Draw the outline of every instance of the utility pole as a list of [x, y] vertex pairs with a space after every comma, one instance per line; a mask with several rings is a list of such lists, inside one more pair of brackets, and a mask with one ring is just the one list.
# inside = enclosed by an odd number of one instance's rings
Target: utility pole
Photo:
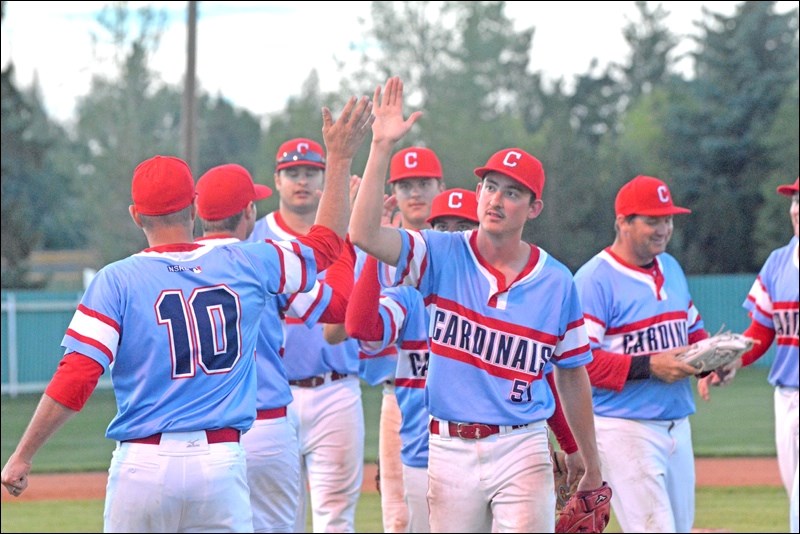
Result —
[[197, 1], [188, 1], [187, 35], [187, 60], [183, 96], [182, 131], [183, 158], [189, 165], [194, 175], [198, 172], [197, 142], [196, 129], [197, 116], [196, 105], [196, 47]]

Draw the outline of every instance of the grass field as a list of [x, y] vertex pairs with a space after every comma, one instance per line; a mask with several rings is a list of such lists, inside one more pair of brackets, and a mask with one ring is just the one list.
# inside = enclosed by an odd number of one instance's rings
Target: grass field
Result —
[[[727, 532], [787, 532], [788, 500], [782, 488], [754, 487], [737, 487], [733, 488], [700, 488], [697, 493], [697, 512], [695, 524], [696, 529], [709, 529]], [[102, 532], [103, 500], [98, 500], [73, 501], [3, 502], [0, 529], [4, 532]], [[356, 532], [381, 532], [380, 499], [378, 493], [366, 493], [361, 496], [356, 515]], [[622, 532], [612, 516], [612, 521], [606, 531], [612, 533]]]
[[[713, 389], [711, 403], [697, 401], [698, 412], [692, 417], [693, 437], [696, 456], [774, 456], [774, 418], [772, 410], [772, 389], [766, 382], [767, 369], [747, 369], [740, 372], [732, 386]], [[33, 472], [106, 471], [114, 443], [104, 438], [105, 428], [115, 412], [114, 396], [110, 391], [99, 390], [95, 392], [84, 410], [69, 422], [36, 456]], [[786, 532], [788, 512], [788, 499], [781, 488], [754, 487], [753, 488], [698, 488], [696, 528], [722, 529], [734, 532]], [[2, 532], [99, 532], [102, 527], [102, 500], [82, 501], [2, 502]], [[3, 395], [0, 424], [2, 431], [2, 461], [3, 465], [11, 453], [36, 407], [40, 395], [22, 395], [13, 399]], [[381, 390], [364, 386], [362, 390], [366, 425], [365, 462], [374, 462], [377, 456], [377, 435]], [[369, 493], [362, 495], [357, 514], [357, 532], [381, 532], [379, 495]], [[620, 532], [613, 520], [607, 532]]]

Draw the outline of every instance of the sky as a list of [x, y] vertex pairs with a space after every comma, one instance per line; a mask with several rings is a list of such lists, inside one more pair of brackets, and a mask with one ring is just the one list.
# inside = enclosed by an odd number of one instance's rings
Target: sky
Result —
[[[337, 60], [356, 67], [362, 48], [369, 45], [361, 19], [369, 20], [369, 2], [283, 2], [199, 1], [198, 8], [196, 75], [199, 87], [213, 95], [220, 94], [235, 105], [261, 117], [284, 108], [288, 98], [299, 94], [312, 69], [317, 69], [322, 91], [335, 91], [343, 74], [337, 68]], [[9, 0], [2, 26], [2, 67], [13, 61], [17, 85], [26, 88], [38, 79], [47, 112], [62, 124], [71, 122], [77, 100], [88, 93], [92, 74], [113, 75], [107, 49], [94, 53], [92, 35], [107, 36], [95, 19], [106, 2], [43, 2]], [[570, 79], [575, 75], [587, 72], [594, 57], [602, 64], [625, 61], [628, 49], [620, 30], [638, 15], [633, 1], [600, 2], [508, 1], [506, 11], [516, 31], [535, 26], [530, 70], [542, 72], [546, 79]], [[150, 65], [166, 84], [180, 85], [186, 69], [186, 26], [188, 2], [128, 2], [131, 8], [149, 5], [168, 13], [166, 29]], [[698, 33], [692, 23], [702, 19], [702, 7], [730, 16], [740, 2], [724, 1], [661, 1], [669, 15], [665, 22], [674, 33], [682, 36]], [[778, 2], [778, 11], [785, 12], [798, 4], [792, 1]], [[676, 52], [691, 51], [691, 41], [685, 38]]]

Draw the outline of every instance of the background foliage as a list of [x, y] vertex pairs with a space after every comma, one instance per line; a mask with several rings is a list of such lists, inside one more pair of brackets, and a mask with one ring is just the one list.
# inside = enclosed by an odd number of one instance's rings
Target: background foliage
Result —
[[[535, 48], [535, 26], [516, 31], [505, 13], [506, 2], [372, 2], [370, 20], [363, 21], [363, 32], [376, 44], [365, 52], [354, 76], [342, 77], [339, 91], [324, 94], [312, 67], [301, 90], [282, 111], [261, 118], [234, 106], [222, 95], [199, 94], [197, 108], [198, 176], [214, 165], [236, 161], [251, 170], [257, 181], [272, 185], [273, 158], [279, 144], [295, 135], [321, 139], [320, 106], [327, 105], [336, 111], [350, 94], [368, 94], [390, 74], [401, 74], [409, 93], [409, 109], [424, 109], [425, 115], [404, 142], [429, 146], [441, 157], [448, 187], [475, 187], [473, 171], [498, 149], [513, 146], [524, 148], [543, 161], [547, 176], [544, 214], [526, 228], [525, 238], [540, 245], [574, 270], [613, 239], [613, 200], [619, 186], [637, 174], [656, 175], [671, 184], [676, 201], [694, 210], [692, 215], [678, 218], [671, 248], [689, 274], [757, 272], [770, 251], [789, 240], [788, 204], [773, 188], [798, 176], [798, 9], [777, 14], [775, 2], [742, 1], [731, 16], [703, 10], [689, 74], [678, 72], [676, 47], [685, 37], [673, 34], [664, 21], [668, 14], [658, 2], [638, 2], [638, 17], [622, 29], [629, 48], [626, 57], [606, 65], [593, 64], [586, 73], [549, 83], [529, 67], [534, 54], [549, 53]], [[179, 154], [182, 88], [164, 84], [148, 64], [163, 29], [163, 15], [148, 8], [134, 10], [121, 1], [107, 6], [98, 19], [104, 32], [95, 38], [115, 45], [113, 57], [96, 59], [111, 64], [113, 74], [94, 77], [89, 93], [79, 101], [75, 123], [61, 126], [47, 117], [36, 87], [20, 88], [15, 84], [13, 63], [2, 72], [2, 287], [28, 288], [29, 256], [36, 249], [92, 248], [99, 251], [104, 263], [144, 248], [144, 238], [128, 217], [130, 175], [136, 164], [156, 153]], [[366, 149], [360, 153], [353, 170], [364, 169]], [[274, 197], [258, 206], [263, 212], [277, 206]]]

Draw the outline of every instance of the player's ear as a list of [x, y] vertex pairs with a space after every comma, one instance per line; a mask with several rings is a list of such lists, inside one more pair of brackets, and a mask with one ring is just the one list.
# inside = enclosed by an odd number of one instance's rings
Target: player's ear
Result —
[[129, 205], [129, 213], [133, 221], [136, 225], [137, 227], [142, 228], [142, 224], [140, 216], [134, 205], [130, 204], [132, 205]]
[[543, 202], [541, 199], [537, 199], [530, 203], [529, 207], [528, 218], [529, 220], [534, 219], [540, 215], [543, 209]]

